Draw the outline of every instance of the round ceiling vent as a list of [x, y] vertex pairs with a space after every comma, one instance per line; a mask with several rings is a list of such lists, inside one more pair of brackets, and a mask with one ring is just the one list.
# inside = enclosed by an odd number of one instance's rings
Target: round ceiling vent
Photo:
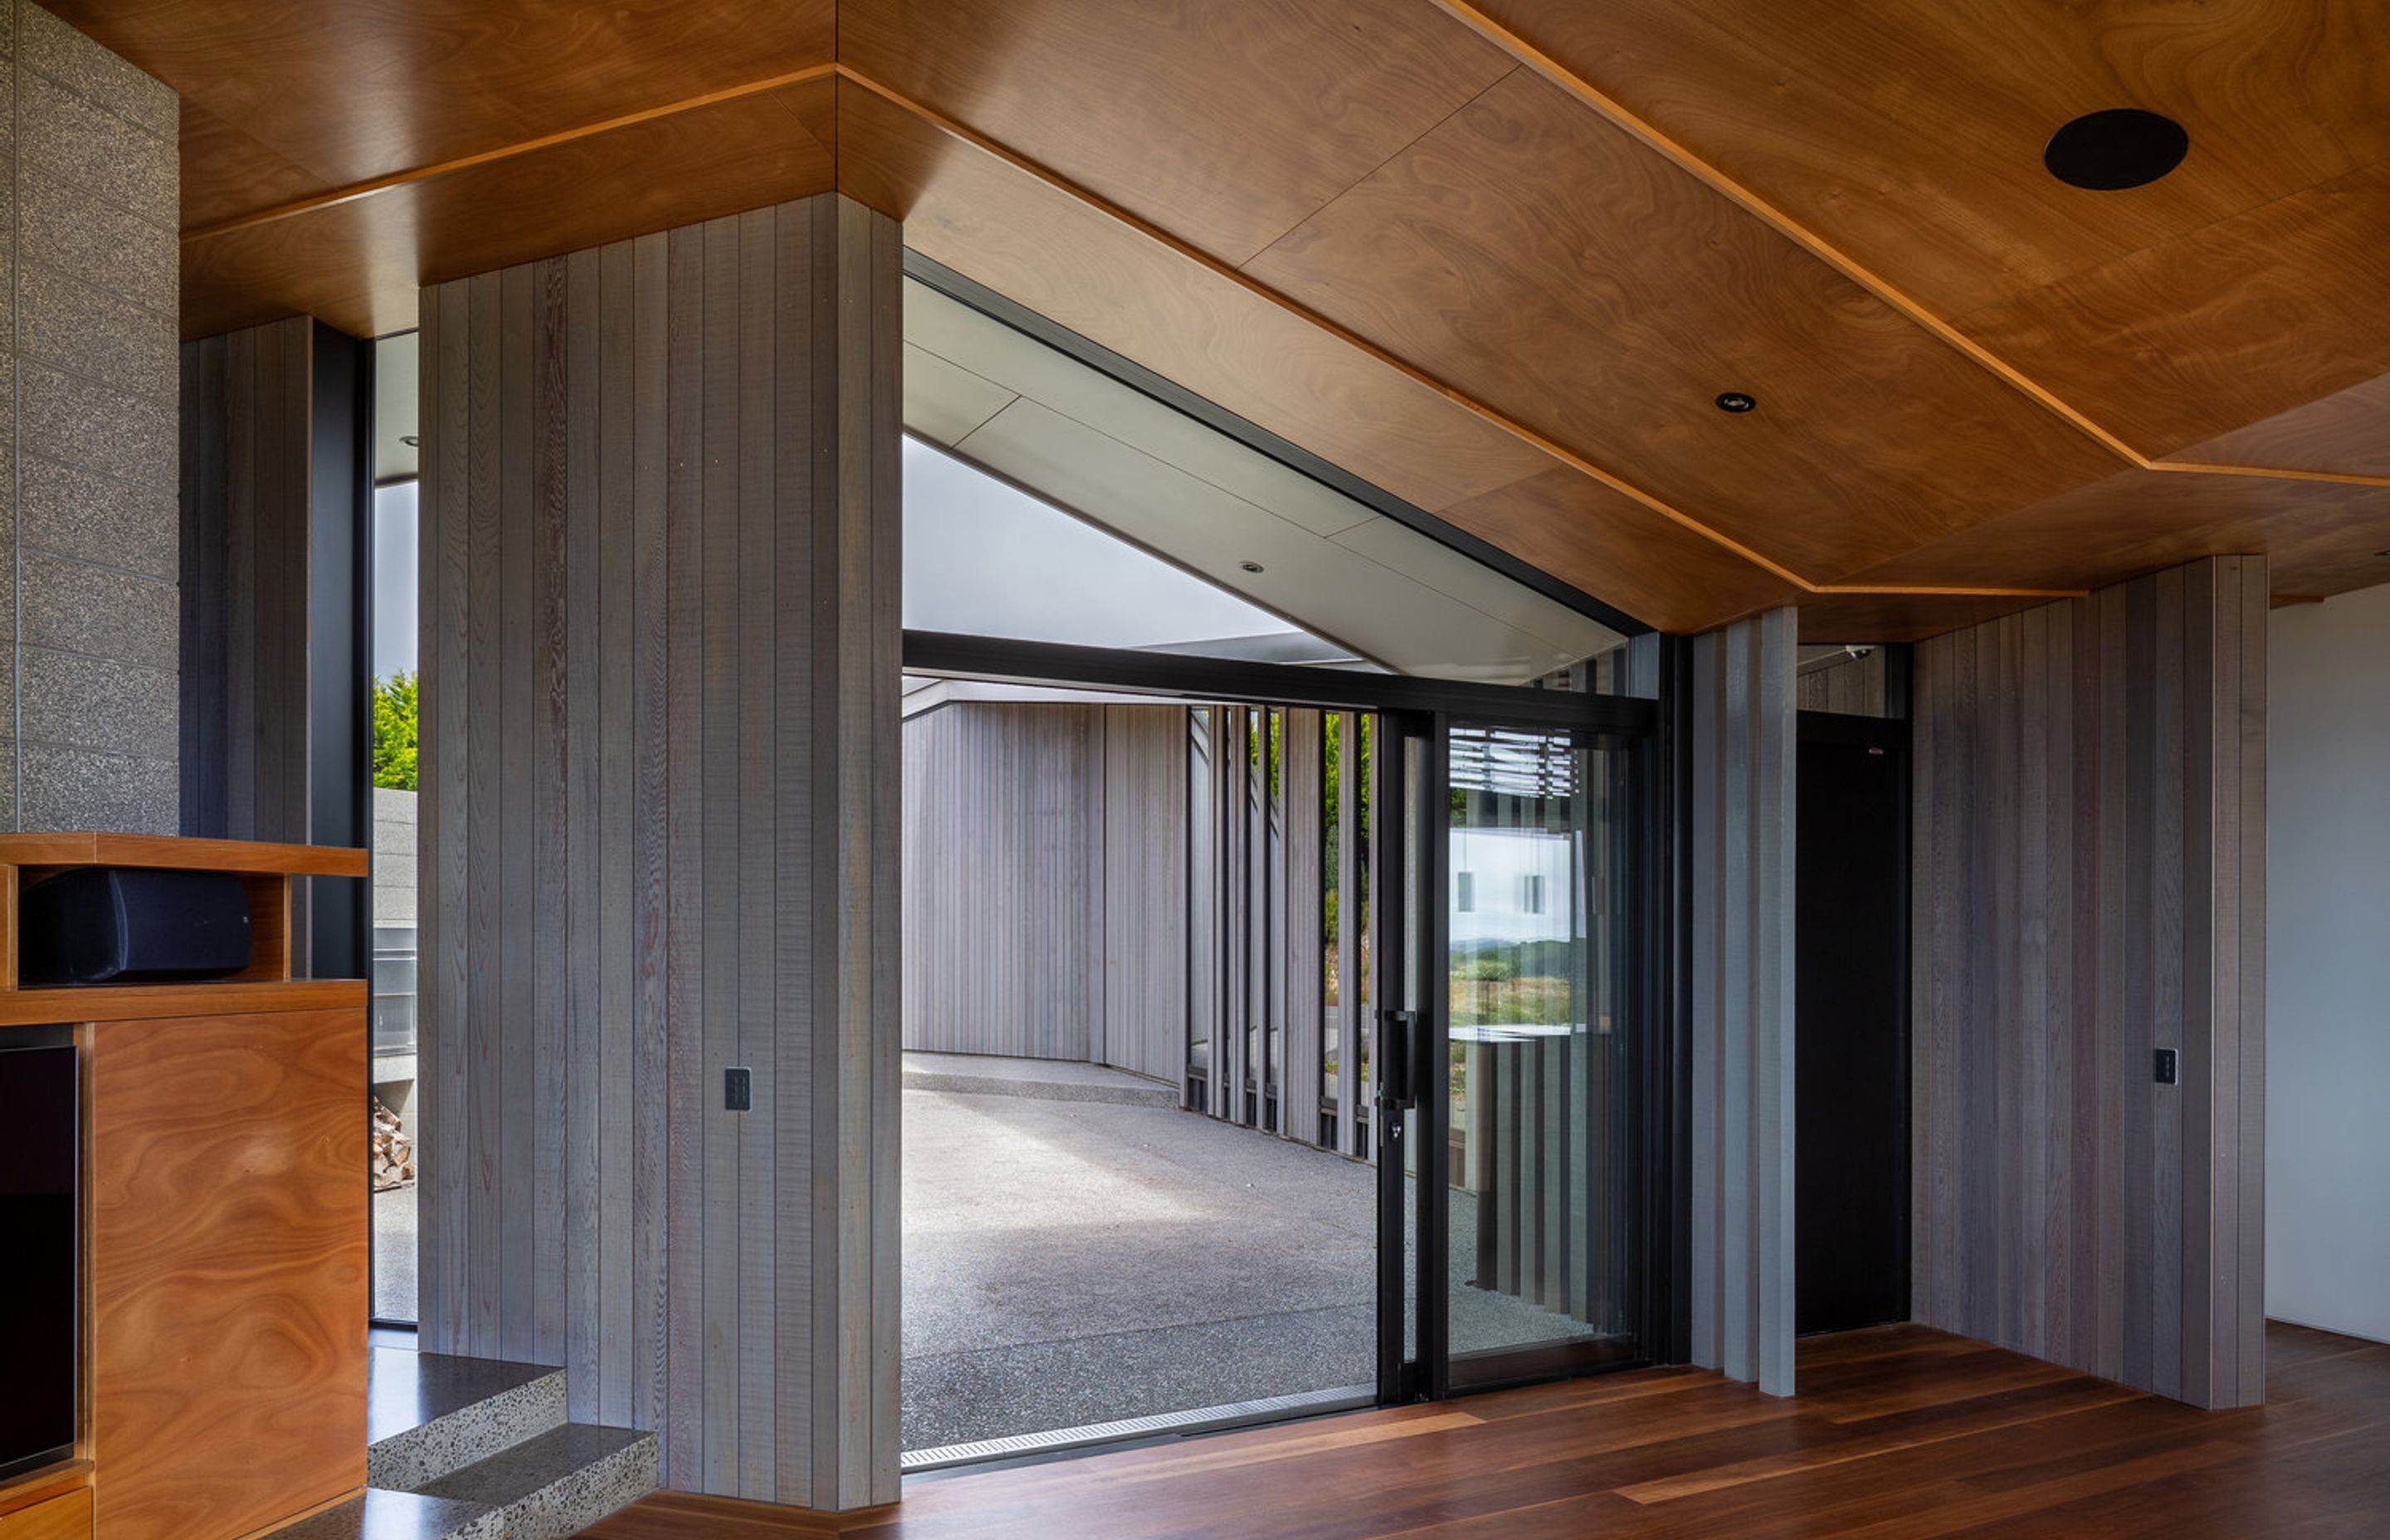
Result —
[[2075, 186], [2095, 190], [2120, 190], [2146, 185], [2166, 175], [2183, 160], [2190, 146], [2187, 132], [2171, 118], [2139, 109], [2110, 109], [2083, 115], [2062, 126], [2050, 138], [2042, 155], [2047, 168], [2055, 177]]

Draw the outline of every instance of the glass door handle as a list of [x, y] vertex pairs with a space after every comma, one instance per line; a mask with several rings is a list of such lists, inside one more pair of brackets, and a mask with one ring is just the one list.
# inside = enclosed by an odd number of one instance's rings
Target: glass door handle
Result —
[[1381, 1104], [1391, 1110], [1408, 1108], [1416, 1104], [1416, 1011], [1389, 1009], [1380, 1012], [1379, 1059], [1384, 1067], [1380, 1094]]

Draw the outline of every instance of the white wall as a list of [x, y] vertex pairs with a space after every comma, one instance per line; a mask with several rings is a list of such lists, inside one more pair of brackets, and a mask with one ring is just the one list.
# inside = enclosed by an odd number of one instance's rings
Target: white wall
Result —
[[2269, 637], [2267, 1187], [2267, 1307], [2273, 1317], [2390, 1341], [2390, 584], [2272, 612]]

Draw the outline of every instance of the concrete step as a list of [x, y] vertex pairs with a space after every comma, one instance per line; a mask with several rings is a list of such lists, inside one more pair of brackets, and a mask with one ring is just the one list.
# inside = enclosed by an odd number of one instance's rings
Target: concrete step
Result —
[[659, 1448], [653, 1433], [567, 1422], [421, 1485], [423, 1495], [495, 1508], [505, 1540], [562, 1540], [654, 1490], [659, 1482]]
[[367, 1482], [373, 1488], [420, 1492], [431, 1482], [559, 1426], [567, 1421], [566, 1375], [562, 1368], [379, 1347], [372, 1354], [369, 1373]]
[[1009, 1096], [1046, 1100], [1077, 1101], [1169, 1108], [1179, 1106], [1180, 1091], [1174, 1084], [1110, 1067], [1079, 1062], [989, 1056], [906, 1051], [902, 1057], [902, 1088], [959, 1094]]
[[502, 1513], [489, 1505], [462, 1500], [438, 1498], [407, 1492], [368, 1489], [364, 1495], [274, 1532], [272, 1540], [503, 1540]]

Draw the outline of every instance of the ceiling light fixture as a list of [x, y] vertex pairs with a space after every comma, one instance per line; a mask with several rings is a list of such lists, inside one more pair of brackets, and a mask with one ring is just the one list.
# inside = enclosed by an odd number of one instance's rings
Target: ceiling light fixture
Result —
[[400, 442], [410, 448], [419, 446], [419, 435], [401, 435]]
[[1715, 404], [1719, 409], [1733, 414], [1744, 414], [1754, 411], [1757, 404], [1755, 397], [1746, 392], [1730, 391], [1718, 394], [1715, 399]]
[[2066, 122], [2051, 136], [2043, 152], [2044, 164], [2055, 177], [2072, 186], [2091, 190], [2123, 190], [2152, 183], [2172, 172], [2185, 158], [2189, 146], [2188, 133], [2174, 120], [2154, 112], [2130, 108], [2098, 110]]
[[1240, 569], [1248, 573], [1260, 574], [1266, 570], [1263, 564], [1253, 560], [1244, 560], [1240, 562]]

